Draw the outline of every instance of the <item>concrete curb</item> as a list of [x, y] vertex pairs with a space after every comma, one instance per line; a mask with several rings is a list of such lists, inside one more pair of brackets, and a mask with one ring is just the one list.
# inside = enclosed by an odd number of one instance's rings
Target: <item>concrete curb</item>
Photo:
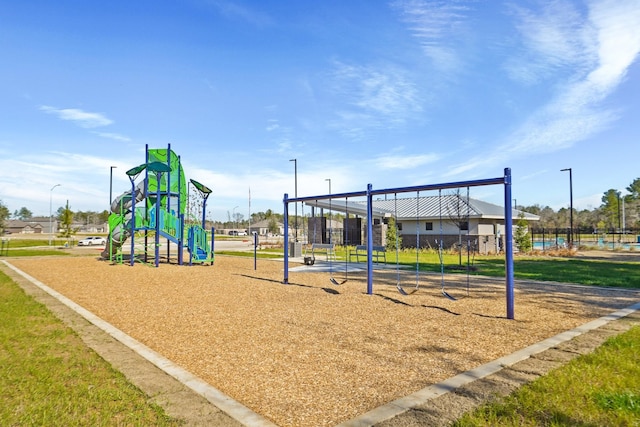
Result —
[[478, 367], [455, 376], [439, 383], [424, 388], [414, 393], [381, 406], [350, 420], [340, 424], [336, 427], [358, 427], [371, 426], [393, 418], [442, 395], [475, 381], [496, 373], [506, 367], [511, 366], [536, 354], [554, 347], [592, 330], [602, 327], [608, 323], [627, 316], [636, 311], [640, 310], [640, 302], [627, 308], [622, 309], [542, 341]]

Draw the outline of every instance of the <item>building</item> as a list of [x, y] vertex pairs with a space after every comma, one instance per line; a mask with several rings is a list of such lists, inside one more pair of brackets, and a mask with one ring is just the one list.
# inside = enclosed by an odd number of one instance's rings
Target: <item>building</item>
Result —
[[[274, 226], [271, 219], [265, 219], [251, 224], [248, 230], [248, 233], [251, 234], [255, 232], [261, 236], [266, 236], [270, 234], [279, 235], [281, 236], [284, 235], [284, 225], [281, 221], [276, 221]], [[288, 224], [290, 225], [290, 230], [294, 230], [292, 228], [292, 224]], [[270, 231], [270, 228], [275, 228], [275, 231]], [[291, 231], [290, 234], [293, 232]]]
[[[373, 200], [372, 208], [373, 218], [373, 244], [387, 246], [387, 231], [390, 218], [395, 218], [402, 247], [438, 248], [441, 244], [446, 249], [469, 244], [472, 250], [482, 253], [498, 252], [503, 248], [505, 231], [504, 207], [476, 199], [464, 197], [457, 193], [438, 196], [403, 198], [390, 198]], [[312, 206], [312, 215], [308, 223], [313, 224], [320, 219], [315, 217], [314, 208], [319, 208], [325, 212], [331, 208], [331, 212], [338, 212], [349, 215], [343, 221], [341, 233], [345, 242], [350, 245], [363, 244], [366, 240], [366, 230], [367, 206], [366, 201], [332, 199], [309, 202], [305, 204]], [[520, 217], [527, 221], [539, 221], [539, 216], [513, 209], [512, 213], [514, 225]]]
[[57, 222], [54, 218], [50, 223], [48, 217], [34, 217], [25, 221], [13, 219], [5, 220], [5, 234], [50, 234], [50, 225], [53, 231], [57, 231]]

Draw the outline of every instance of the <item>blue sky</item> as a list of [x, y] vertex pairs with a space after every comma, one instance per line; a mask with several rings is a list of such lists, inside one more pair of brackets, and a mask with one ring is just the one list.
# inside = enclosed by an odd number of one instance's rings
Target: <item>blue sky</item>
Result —
[[[187, 175], [214, 189], [208, 207], [211, 218], [226, 220], [232, 210], [247, 216], [250, 188], [252, 212], [270, 209], [281, 212], [283, 193], [294, 194], [294, 164], [288, 160], [297, 159], [298, 196], [328, 194], [328, 178], [334, 192], [361, 191], [371, 182], [375, 189], [499, 177], [508, 166], [513, 172], [513, 195], [519, 205], [537, 204], [568, 208], [569, 179], [563, 168], [572, 168], [575, 208], [597, 208], [603, 193], [611, 188], [622, 190], [640, 175], [640, 64], [640, 3], [636, 0], [551, 1], [303, 0], [298, 1], [248, 0], [119, 1], [107, 2], [25, 0], [0, 6], [0, 118], [0, 198], [12, 212], [25, 205], [35, 214], [48, 215], [50, 200], [55, 210], [68, 199], [72, 210], [103, 210], [108, 208], [110, 166], [115, 166], [113, 178], [114, 197], [130, 187], [125, 170], [144, 162], [144, 147], [163, 148], [169, 143], [181, 157]], [[470, 196], [502, 204], [502, 187], [473, 188]]]

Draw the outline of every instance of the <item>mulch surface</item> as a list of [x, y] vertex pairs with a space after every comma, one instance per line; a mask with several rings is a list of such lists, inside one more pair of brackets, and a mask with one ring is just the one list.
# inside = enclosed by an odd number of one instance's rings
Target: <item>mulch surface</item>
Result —
[[[470, 278], [468, 296], [466, 276], [446, 276], [447, 291], [459, 299], [453, 302], [440, 294], [440, 276], [422, 275], [418, 292], [402, 297], [396, 289], [396, 270], [375, 271], [373, 295], [367, 295], [365, 272], [349, 273], [349, 280], [341, 286], [332, 286], [327, 273], [289, 273], [289, 285], [282, 285], [282, 261], [260, 260], [254, 271], [253, 259], [217, 256], [215, 266], [181, 266], [164, 264], [159, 267], [115, 265], [89, 257], [54, 257], [34, 259], [13, 259], [9, 262], [280, 426], [328, 426], [343, 422], [383, 404], [639, 301], [637, 292], [516, 282], [515, 320], [507, 320], [504, 279]], [[400, 279], [409, 286], [415, 285], [415, 274], [407, 272]]]

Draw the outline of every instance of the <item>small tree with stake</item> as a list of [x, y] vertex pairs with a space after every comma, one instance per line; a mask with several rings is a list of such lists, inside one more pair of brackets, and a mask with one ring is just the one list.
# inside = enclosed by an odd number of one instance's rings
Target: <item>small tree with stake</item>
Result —
[[531, 251], [532, 247], [531, 241], [529, 237], [528, 228], [528, 222], [524, 218], [524, 214], [525, 213], [521, 212], [516, 223], [516, 228], [514, 232], [514, 239], [517, 246], [520, 252], [526, 253]]
[[67, 200], [65, 208], [61, 210], [60, 215], [60, 219], [62, 227], [59, 236], [68, 240], [76, 233], [76, 230], [73, 230], [71, 226], [73, 221], [73, 212], [70, 210], [68, 200]]
[[386, 235], [386, 247], [387, 251], [396, 251], [396, 245], [398, 249], [402, 247], [402, 237], [399, 233], [395, 217], [391, 216], [388, 221], [388, 225]]

